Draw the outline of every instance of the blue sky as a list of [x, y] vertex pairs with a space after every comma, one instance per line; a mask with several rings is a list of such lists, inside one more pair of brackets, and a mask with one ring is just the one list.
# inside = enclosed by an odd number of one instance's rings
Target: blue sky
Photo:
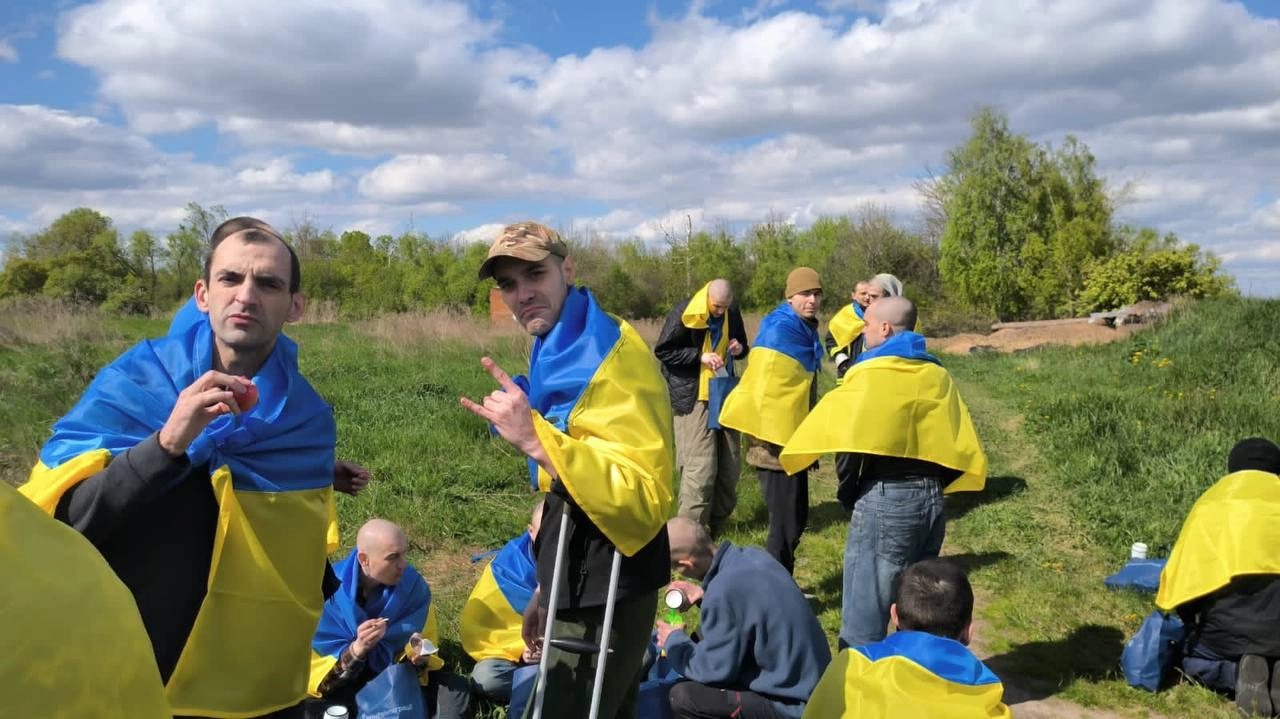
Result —
[[123, 229], [172, 230], [189, 200], [257, 214], [283, 227], [308, 219], [324, 227], [397, 233], [409, 228], [482, 241], [500, 224], [529, 217], [605, 237], [656, 237], [675, 226], [744, 228], [771, 217], [805, 226], [820, 216], [885, 207], [905, 226], [919, 224], [919, 202], [911, 183], [966, 137], [968, 113], [988, 103], [1008, 114], [1014, 130], [1055, 144], [1071, 133], [1089, 144], [1118, 199], [1121, 220], [1176, 234], [1220, 254], [1245, 291], [1280, 297], [1280, 56], [1280, 0], [1115, 0], [1099, 4], [1025, 0], [757, 0], [750, 2], [655, 2], [390, 0], [358, 4], [339, 0], [99, 0], [91, 2], [9, 1], [0, 6], [0, 234], [35, 231], [70, 208], [86, 205], [105, 211]]

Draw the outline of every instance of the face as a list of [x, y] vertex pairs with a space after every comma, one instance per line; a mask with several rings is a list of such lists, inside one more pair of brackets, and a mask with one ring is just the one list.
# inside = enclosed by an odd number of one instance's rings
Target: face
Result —
[[209, 313], [213, 333], [220, 348], [228, 348], [237, 353], [268, 353], [285, 323], [295, 321], [301, 316], [304, 305], [303, 295], [289, 292], [291, 272], [289, 252], [281, 242], [246, 242], [234, 235], [224, 240], [217, 246], [210, 264], [209, 280], [199, 279], [195, 287], [195, 298], [200, 309]]
[[357, 558], [364, 574], [380, 584], [387, 586], [396, 586], [402, 577], [407, 565], [407, 543], [402, 533], [397, 533], [391, 537], [387, 537], [375, 542], [368, 552], [359, 552]]
[[733, 302], [733, 297], [708, 299], [708, 309], [711, 316], [716, 318], [723, 317]]
[[822, 298], [822, 290], [811, 290], [797, 293], [788, 298], [788, 302], [795, 311], [802, 317], [806, 319], [813, 319], [817, 317]]
[[868, 306], [883, 296], [883, 288], [874, 283], [868, 283], [866, 286], [865, 297], [866, 295], [866, 302], [864, 306]]
[[533, 262], [507, 257], [496, 260], [493, 266], [493, 275], [505, 303], [512, 311], [517, 321], [529, 334], [540, 337], [546, 335], [557, 323], [565, 301], [568, 287], [573, 281], [573, 261], [552, 255], [538, 262]]
[[852, 299], [860, 306], [865, 309], [870, 304], [871, 300], [869, 292], [870, 290], [870, 285], [864, 282], [860, 282], [856, 284]]

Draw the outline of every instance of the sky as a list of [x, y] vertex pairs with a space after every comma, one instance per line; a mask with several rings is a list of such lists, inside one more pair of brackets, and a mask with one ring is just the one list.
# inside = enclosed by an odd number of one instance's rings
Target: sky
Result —
[[397, 234], [409, 230], [487, 243], [502, 224], [527, 219], [604, 237], [657, 239], [686, 227], [741, 231], [769, 218], [807, 226], [817, 218], [885, 207], [902, 226], [920, 226], [920, 201], [912, 182], [945, 166], [946, 151], [967, 139], [971, 114], [984, 105], [1006, 113], [1013, 131], [1057, 145], [1070, 133], [1089, 146], [1118, 201], [1118, 220], [1175, 234], [1219, 255], [1245, 293], [1280, 297], [1280, 0], [1099, 0], [1093, 3], [1052, 0], [499, 0], [487, 3], [446, 0], [6, 0], [0, 4], [0, 236], [38, 231], [71, 208], [89, 206], [110, 216], [121, 230], [173, 231], [189, 201], [260, 217], [283, 229], [308, 221], [322, 228]]

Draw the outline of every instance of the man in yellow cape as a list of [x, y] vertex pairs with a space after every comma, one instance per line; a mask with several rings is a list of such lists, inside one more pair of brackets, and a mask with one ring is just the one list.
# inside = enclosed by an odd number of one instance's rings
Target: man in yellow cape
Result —
[[949, 562], [935, 559], [915, 563], [902, 574], [898, 599], [889, 612], [898, 630], [881, 642], [841, 650], [826, 670], [810, 698], [804, 719], [895, 719], [899, 717], [926, 717], [930, 719], [1008, 719], [1012, 715], [1003, 701], [1003, 688], [999, 679], [967, 648], [972, 636], [973, 591], [963, 571]]
[[1280, 461], [1280, 447], [1265, 438], [1250, 438], [1237, 443], [1228, 456], [1228, 473], [1197, 500], [1187, 516], [1162, 574], [1155, 604], [1163, 611], [1177, 611], [1187, 630], [1182, 663], [1184, 673], [1212, 689], [1235, 694], [1238, 708], [1253, 715], [1268, 716], [1280, 709]]
[[817, 271], [807, 267], [797, 267], [789, 273], [785, 288], [785, 300], [762, 320], [741, 381], [724, 402], [720, 419], [722, 425], [745, 433], [751, 439], [746, 458], [748, 463], [755, 467], [769, 518], [769, 527], [765, 549], [791, 573], [794, 569], [796, 549], [807, 524], [809, 506], [808, 463], [784, 472], [777, 455], [816, 401], [817, 379], [823, 352], [818, 331], [818, 314], [822, 299], [822, 283]]
[[[565, 561], [567, 578], [559, 587], [555, 626], [547, 633], [557, 638], [577, 638], [599, 644], [614, 549], [622, 554], [609, 656], [603, 681], [600, 718], [624, 714], [635, 704], [659, 588], [669, 580], [669, 553], [665, 523], [671, 507], [674, 466], [671, 409], [658, 364], [644, 341], [628, 323], [602, 310], [588, 290], [573, 286], [574, 267], [565, 244], [556, 231], [533, 221], [506, 226], [494, 241], [479, 277], [492, 277], [519, 324], [534, 337], [527, 378], [512, 379], [487, 357], [480, 361], [501, 388], [477, 403], [461, 397], [463, 406], [489, 422], [496, 433], [528, 458], [532, 487], [547, 494], [541, 529], [534, 547], [538, 588], [525, 610], [524, 639], [530, 648], [541, 646], [562, 515], [570, 516]], [[544, 650], [546, 697], [554, 703], [556, 717], [587, 716], [597, 655], [573, 654], [551, 646]]]
[[840, 309], [829, 321], [824, 343], [828, 355], [835, 365], [837, 383], [842, 382], [843, 377], [862, 350], [862, 329], [865, 323], [863, 318], [865, 311], [871, 300], [870, 292], [871, 282], [866, 280], [857, 282], [851, 296], [851, 302]]
[[740, 464], [739, 433], [719, 425], [718, 406], [711, 405], [713, 378], [736, 374], [735, 359], [744, 356], [748, 344], [741, 314], [735, 305], [732, 286], [726, 279], [715, 279], [705, 285], [688, 300], [675, 306], [668, 315], [653, 349], [667, 383], [675, 422], [676, 458], [680, 478], [679, 515], [708, 526], [713, 536], [718, 536], [736, 506]]
[[896, 579], [906, 567], [919, 560], [938, 556], [946, 532], [942, 493], [982, 490], [988, 465], [969, 416], [949, 374], [925, 348], [925, 339], [914, 331], [916, 307], [906, 297], [884, 297], [868, 306], [864, 338], [866, 347], [841, 386], [824, 396], [790, 439], [779, 458], [789, 472], [809, 465], [824, 453], [845, 452], [857, 454], [857, 473], [841, 478], [837, 498], [852, 515], [845, 549], [840, 647], [859, 646], [884, 639]]
[[272, 226], [252, 218], [235, 218], [220, 225], [212, 235], [203, 277], [196, 282], [192, 301], [178, 313], [167, 336], [139, 343], [101, 371], [69, 413], [58, 421], [22, 494], [90, 540], [133, 594], [151, 642], [170, 707], [175, 715], [235, 718], [296, 716], [307, 693], [310, 642], [323, 602], [322, 583], [331, 576], [326, 559], [330, 541], [336, 541], [333, 505], [335, 426], [332, 411], [297, 370], [297, 346], [280, 332], [285, 323], [298, 319], [304, 306], [297, 257]]

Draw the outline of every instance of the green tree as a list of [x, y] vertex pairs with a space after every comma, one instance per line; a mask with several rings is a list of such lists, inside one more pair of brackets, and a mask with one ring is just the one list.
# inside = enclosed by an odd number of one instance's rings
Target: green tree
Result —
[[1112, 310], [1144, 300], [1161, 300], [1176, 296], [1199, 298], [1219, 296], [1234, 291], [1234, 281], [1221, 271], [1220, 259], [1210, 253], [1203, 251], [1195, 244], [1183, 244], [1171, 233], [1161, 237], [1149, 227], [1135, 232], [1125, 229], [1125, 250], [1091, 262], [1086, 269], [1079, 305], [1086, 311]]

